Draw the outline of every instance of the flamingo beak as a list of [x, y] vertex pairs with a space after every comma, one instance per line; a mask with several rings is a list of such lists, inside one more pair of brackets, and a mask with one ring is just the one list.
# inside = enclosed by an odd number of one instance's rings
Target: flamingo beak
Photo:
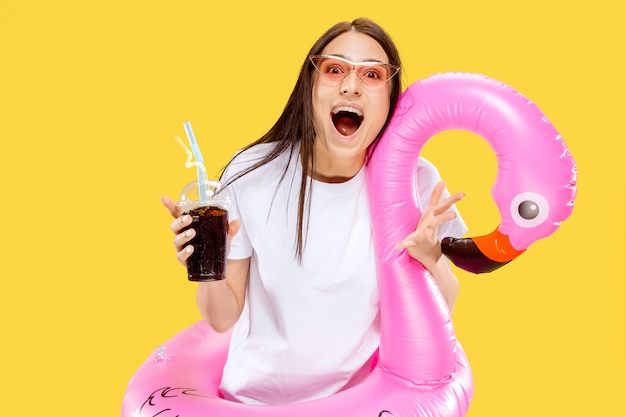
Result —
[[491, 272], [506, 264], [524, 252], [524, 250], [517, 250], [511, 244], [508, 236], [500, 232], [498, 228], [490, 234], [478, 237], [462, 238], [445, 237], [441, 243], [442, 252], [458, 267], [473, 273], [482, 273]]

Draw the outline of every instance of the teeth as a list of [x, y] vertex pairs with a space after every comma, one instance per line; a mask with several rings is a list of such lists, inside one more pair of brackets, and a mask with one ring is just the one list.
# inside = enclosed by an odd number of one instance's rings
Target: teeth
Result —
[[332, 114], [336, 114], [341, 111], [350, 112], [357, 114], [360, 118], [361, 116], [362, 118], [363, 114], [359, 109], [353, 107], [347, 106], [340, 106], [332, 110]]

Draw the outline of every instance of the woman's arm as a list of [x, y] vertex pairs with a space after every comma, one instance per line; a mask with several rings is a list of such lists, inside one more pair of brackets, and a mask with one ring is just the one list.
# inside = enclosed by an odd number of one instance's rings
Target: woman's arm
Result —
[[451, 311], [453, 310], [459, 291], [458, 281], [447, 260], [442, 253], [437, 231], [444, 223], [455, 218], [457, 214], [449, 210], [453, 205], [464, 197], [464, 193], [457, 193], [447, 198], [440, 200], [446, 183], [441, 181], [434, 188], [428, 205], [422, 214], [417, 226], [416, 231], [407, 236], [403, 241], [398, 244], [398, 248], [406, 248], [411, 256], [423, 264], [435, 280]]
[[226, 279], [220, 281], [206, 282], [199, 282], [196, 295], [198, 308], [203, 318], [210, 324], [212, 328], [218, 332], [224, 332], [228, 330], [236, 323], [240, 316], [243, 309], [249, 269], [250, 258], [238, 260], [228, 260], [226, 268]]
[[[250, 258], [238, 260], [227, 260], [226, 271], [226, 276], [224, 280], [199, 283], [196, 294], [197, 304], [202, 316], [211, 326], [215, 331], [224, 332], [230, 329], [238, 320], [243, 309], [248, 276]], [[169, 227], [175, 235], [174, 240], [178, 261], [185, 266], [188, 258], [193, 254], [194, 250], [193, 246], [188, 244], [195, 235], [195, 229], [185, 229], [192, 224], [192, 216], [182, 215], [180, 207], [168, 197], [162, 197], [161, 201], [174, 218]], [[232, 237], [237, 233], [240, 227], [240, 220], [234, 220], [229, 223], [228, 238], [229, 251]]]
[[452, 270], [448, 261], [444, 256], [441, 256], [435, 264], [426, 269], [430, 272], [438, 286], [451, 312], [453, 311], [459, 292], [459, 283], [457, 278]]

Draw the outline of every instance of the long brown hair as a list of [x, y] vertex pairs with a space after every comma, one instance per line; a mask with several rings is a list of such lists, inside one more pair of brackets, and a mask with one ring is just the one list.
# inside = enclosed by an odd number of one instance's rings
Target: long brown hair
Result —
[[[367, 18], [361, 18], [348, 22], [340, 22], [329, 29], [320, 37], [307, 54], [301, 68], [297, 82], [280, 117], [270, 130], [259, 139], [245, 147], [242, 152], [258, 144], [269, 143], [276, 144], [266, 156], [246, 169], [239, 172], [228, 180], [229, 184], [254, 170], [266, 164], [285, 152], [289, 152], [292, 157], [300, 145], [300, 155], [302, 162], [302, 176], [300, 186], [297, 222], [298, 226], [296, 237], [296, 258], [302, 260], [306, 239], [306, 230], [311, 198], [311, 170], [315, 162], [314, 149], [315, 130], [313, 126], [312, 91], [314, 79], [314, 68], [308, 57], [320, 54], [325, 47], [338, 36], [346, 32], [353, 31], [365, 34], [377, 41], [385, 52], [391, 64], [401, 67], [401, 63], [398, 51], [390, 36], [377, 24]], [[371, 145], [369, 155], [376, 146], [394, 111], [401, 92], [401, 74], [399, 73], [391, 80], [392, 84], [390, 96], [390, 109], [385, 124]], [[283, 173], [282, 181], [288, 169], [288, 164]]]

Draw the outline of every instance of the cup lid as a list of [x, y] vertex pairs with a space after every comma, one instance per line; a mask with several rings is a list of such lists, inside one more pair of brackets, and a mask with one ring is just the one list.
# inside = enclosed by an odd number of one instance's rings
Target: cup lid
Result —
[[200, 195], [201, 188], [199, 186], [197, 180], [186, 185], [182, 190], [180, 194], [178, 204], [182, 206], [188, 206], [192, 205], [196, 206], [208, 204], [209, 205], [218, 205], [227, 208], [233, 201], [233, 197], [229, 187], [217, 180], [204, 180], [203, 183], [205, 199], [203, 200]]

